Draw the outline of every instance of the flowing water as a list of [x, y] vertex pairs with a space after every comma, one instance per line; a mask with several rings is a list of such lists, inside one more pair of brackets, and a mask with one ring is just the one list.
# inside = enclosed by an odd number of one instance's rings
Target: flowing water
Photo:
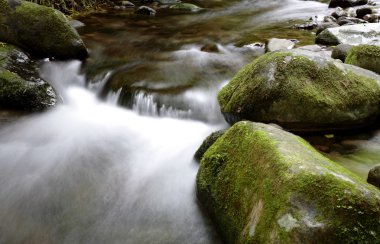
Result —
[[[63, 103], [44, 113], [24, 117], [0, 128], [0, 243], [220, 243], [219, 238], [198, 205], [195, 194], [195, 179], [198, 165], [193, 159], [193, 154], [204, 138], [213, 131], [227, 127], [220, 113], [216, 98], [217, 91], [233, 76], [236, 71], [255, 57], [257, 50], [242, 45], [272, 37], [288, 37], [300, 39], [302, 45], [312, 43], [313, 35], [309, 32], [296, 31], [289, 28], [293, 19], [304, 19], [326, 11], [327, 5], [310, 1], [283, 0], [275, 1], [215, 1], [192, 1], [208, 10], [202, 13], [183, 15], [173, 14], [163, 11], [154, 17], [135, 17], [128, 11], [112, 11], [108, 13], [90, 15], [82, 20], [87, 26], [80, 31], [91, 52], [89, 60], [84, 64], [76, 61], [66, 62], [44, 62], [41, 67], [41, 75], [54, 86], [62, 98]], [[216, 53], [200, 51], [202, 45], [214, 43], [220, 51]]]

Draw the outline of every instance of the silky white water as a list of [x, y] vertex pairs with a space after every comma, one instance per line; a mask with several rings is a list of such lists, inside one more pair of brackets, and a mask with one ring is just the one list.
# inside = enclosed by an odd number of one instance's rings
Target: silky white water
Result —
[[201, 122], [168, 118], [158, 118], [142, 116], [133, 111], [122, 109], [99, 101], [94, 94], [83, 88], [84, 79], [78, 74], [79, 62], [63, 63], [53, 63], [47, 62], [42, 69], [42, 75], [53, 84], [62, 95], [64, 103], [47, 112], [29, 117], [0, 129], [0, 243], [211, 243], [216, 242], [213, 229], [208, 226], [196, 202], [195, 187], [195, 179], [198, 166], [192, 159], [194, 153], [204, 138], [224, 125], [209, 125]]

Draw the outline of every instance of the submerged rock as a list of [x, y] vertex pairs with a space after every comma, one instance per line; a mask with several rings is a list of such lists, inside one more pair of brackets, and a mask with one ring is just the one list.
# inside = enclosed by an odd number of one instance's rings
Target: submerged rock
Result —
[[349, 52], [345, 61], [345, 63], [354, 65], [366, 69], [373, 71], [379, 74], [380, 74], [380, 47], [378, 46], [366, 45], [358, 45], [360, 46], [355, 46], [351, 48]]
[[198, 12], [202, 10], [203, 9], [198, 6], [190, 3], [177, 3], [172, 5], [168, 8], [170, 9], [178, 11], [189, 12]]
[[249, 122], [239, 122], [232, 127], [207, 150], [201, 162], [197, 177], [197, 194], [198, 198], [215, 224], [220, 234], [227, 243], [378, 243], [380, 239], [380, 225], [379, 221], [380, 213], [380, 191], [365, 182], [342, 167], [321, 155], [306, 142], [302, 138], [268, 125]]
[[370, 170], [368, 175], [367, 182], [379, 188], [380, 188], [380, 165], [378, 165], [376, 166]]
[[227, 121], [232, 124], [240, 120], [248, 120], [269, 123], [276, 123], [288, 130], [302, 132], [317, 132], [354, 129], [372, 124], [378, 117], [380, 113], [380, 88], [379, 83], [380, 77], [374, 73], [354, 66], [343, 64], [331, 58], [323, 57], [318, 53], [297, 49], [286, 52], [267, 53], [243, 68], [218, 94], [218, 98], [222, 113]]
[[51, 8], [39, 5], [31, 2], [21, 1], [12, 8], [6, 0], [0, 0], [0, 41], [6, 42], [17, 46], [27, 51], [37, 57], [53, 57], [59, 59], [85, 59], [88, 55], [87, 50], [83, 42], [74, 28], [70, 26], [69, 22], [64, 15], [60, 12]]
[[367, 24], [362, 24], [352, 25], [326, 29], [319, 34], [316, 39], [316, 44], [331, 45], [345, 44], [356, 45], [363, 44], [376, 45], [380, 45], [380, 23], [371, 23]]
[[4, 44], [0, 44], [0, 109], [11, 109], [29, 111], [39, 111], [55, 105], [56, 101], [56, 95], [52, 87], [39, 77], [37, 70], [37, 64], [30, 60], [26, 54], [12, 46]]

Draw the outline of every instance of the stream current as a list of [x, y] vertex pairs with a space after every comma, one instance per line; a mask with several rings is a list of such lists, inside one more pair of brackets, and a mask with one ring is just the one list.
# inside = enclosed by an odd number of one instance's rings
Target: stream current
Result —
[[[239, 47], [249, 40], [260, 41], [268, 37], [286, 38], [297, 35], [303, 45], [310, 44], [313, 38], [312, 34], [289, 29], [289, 20], [309, 18], [327, 10], [327, 5], [311, 1], [257, 1], [224, 2], [217, 1], [192, 1], [202, 7], [208, 8], [206, 12], [184, 15], [159, 14], [152, 18], [136, 18], [127, 11], [91, 15], [81, 20], [87, 25], [79, 31], [90, 50], [90, 57], [85, 65], [77, 61], [61, 62], [46, 61], [41, 64], [40, 73], [45, 80], [49, 81], [62, 98], [63, 103], [41, 114], [29, 115], [0, 128], [0, 238], [0, 243], [221, 243], [211, 223], [202, 213], [195, 196], [195, 181], [198, 165], [193, 159], [194, 153], [205, 137], [212, 132], [227, 126], [220, 113], [216, 98], [217, 91], [245, 64], [254, 58], [255, 51], [249, 48]], [[216, 43], [219, 53], [200, 52], [201, 46], [210, 42]], [[130, 87], [134, 87], [132, 94], [125, 91]]]

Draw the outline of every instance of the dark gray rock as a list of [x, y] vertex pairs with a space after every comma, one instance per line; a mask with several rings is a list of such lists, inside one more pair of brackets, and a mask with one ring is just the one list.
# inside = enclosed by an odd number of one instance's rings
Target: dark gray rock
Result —
[[368, 0], [331, 0], [329, 6], [329, 8], [341, 7], [344, 8], [352, 7], [362, 5], [364, 5], [368, 3]]
[[355, 17], [360, 18], [362, 19], [365, 15], [370, 14], [372, 14], [373, 13], [372, 8], [368, 7], [362, 7], [364, 8], [360, 8], [356, 9], [356, 14], [357, 16]]
[[352, 47], [352, 45], [346, 44], [339, 44], [333, 49], [331, 58], [342, 60], [340, 61], [344, 62], [349, 52]]
[[323, 31], [324, 30], [328, 28], [330, 28], [339, 27], [340, 25], [335, 22], [324, 22], [320, 23], [317, 27], [316, 32], [317, 35]]
[[373, 185], [379, 188], [380, 188], [380, 165], [376, 165], [375, 167], [370, 170], [368, 176], [367, 181], [368, 183]]
[[379, 21], [380, 16], [376, 14], [368, 14], [364, 16], [363, 19], [364, 20], [370, 23], [378, 23]]
[[339, 17], [337, 21], [338, 25], [342, 26], [345, 25], [353, 25], [358, 24], [367, 23], [367, 22], [361, 19], [352, 17]]

